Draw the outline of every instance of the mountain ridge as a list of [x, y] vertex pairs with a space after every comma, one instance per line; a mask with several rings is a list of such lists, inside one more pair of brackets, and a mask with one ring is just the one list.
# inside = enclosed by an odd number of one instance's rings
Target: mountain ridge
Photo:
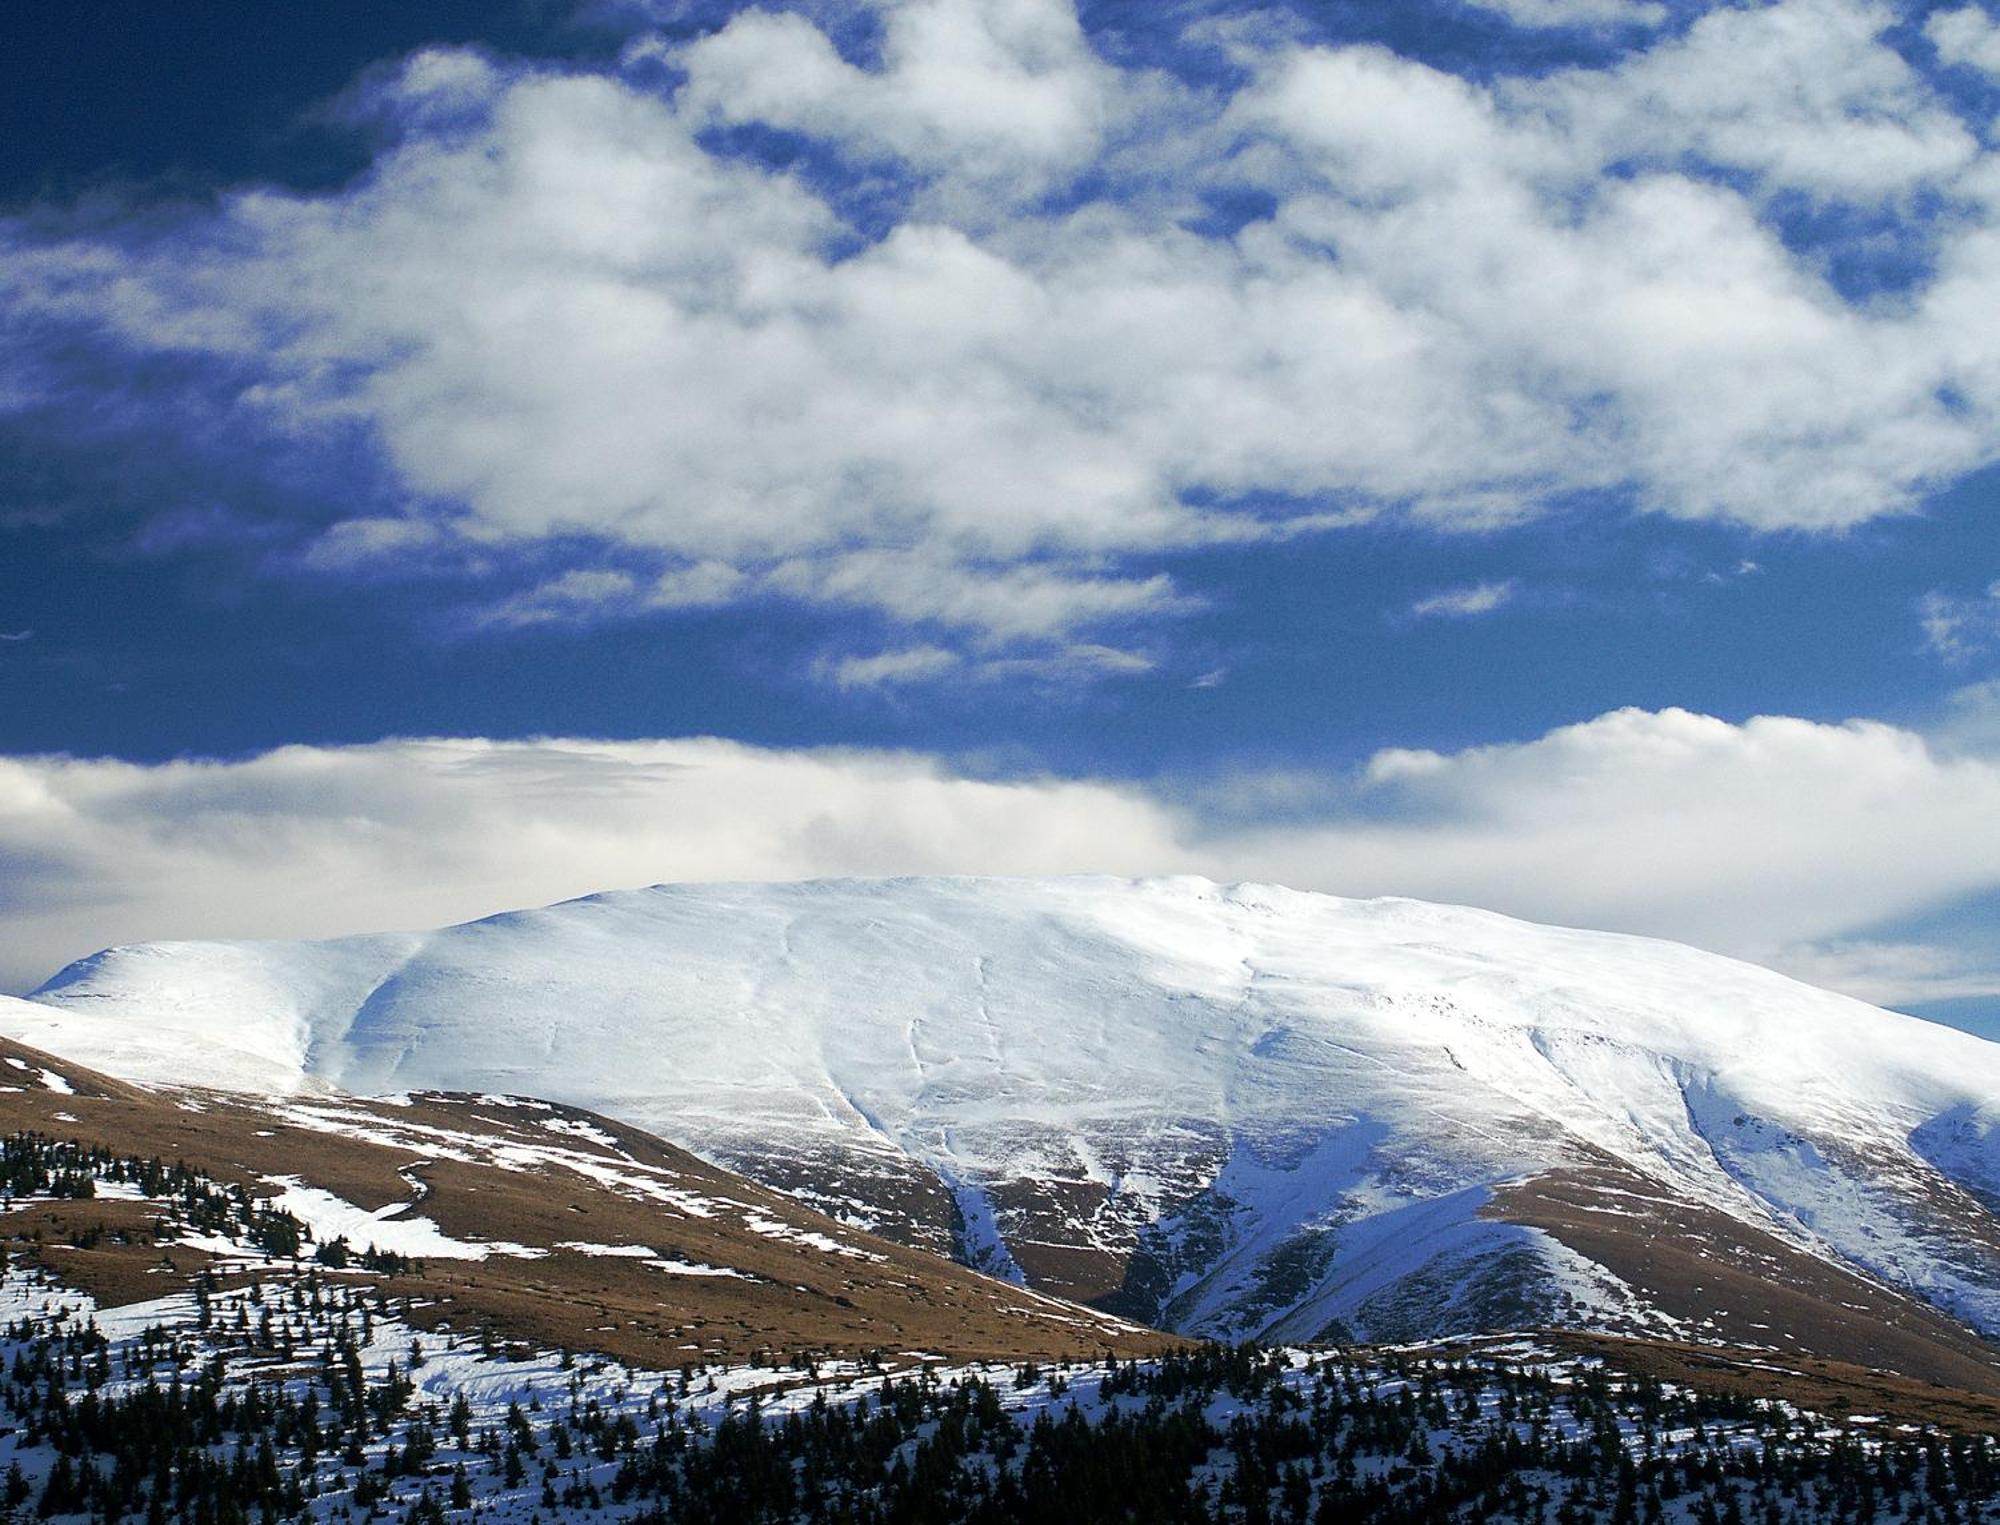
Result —
[[[1868, 1285], [1868, 1297], [1918, 1299], [1990, 1337], [2000, 1324], [2000, 1235], [1990, 1203], [2000, 1172], [2000, 1047], [1673, 943], [1523, 923], [1490, 912], [1193, 880], [959, 878], [656, 887], [610, 893], [438, 930], [302, 944], [166, 944], [105, 951], [0, 1011], [0, 1030], [128, 1078], [175, 1081], [204, 1066], [212, 1083], [275, 1091], [323, 1082], [367, 1093], [415, 1087], [530, 1092], [623, 1118], [855, 1222], [1070, 1297], [1196, 1334], [1415, 1337], [1513, 1321], [1715, 1336], [1722, 1314], [1769, 1325], [1763, 1304], [1713, 1312], [1641, 1275], [1649, 1212], [1792, 1287]], [[1672, 1203], [1625, 1220], [1650, 1193]]]

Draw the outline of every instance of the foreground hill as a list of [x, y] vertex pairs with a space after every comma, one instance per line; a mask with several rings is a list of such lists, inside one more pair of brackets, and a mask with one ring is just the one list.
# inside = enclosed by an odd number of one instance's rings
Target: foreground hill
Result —
[[661, 1372], [531, 1350], [502, 1350], [411, 1327], [410, 1305], [310, 1269], [112, 1310], [20, 1270], [0, 1279], [0, 1508], [8, 1519], [248, 1521], [591, 1521], [992, 1525], [1133, 1525], [1367, 1520], [1375, 1525], [1754, 1520], [1771, 1525], [1931, 1525], [1996, 1518], [2000, 1442], [1884, 1412], [1806, 1413], [1789, 1403], [1657, 1382], [1520, 1339], [1449, 1350], [1320, 1352], [1206, 1346], [1147, 1362], [1006, 1366], [921, 1364], [895, 1374], [874, 1364], [820, 1360]]
[[[4, 1234], [16, 1261], [36, 1266], [111, 1307], [155, 1299], [205, 1280], [307, 1266], [419, 1300], [418, 1324], [486, 1331], [541, 1348], [599, 1351], [659, 1369], [796, 1352], [882, 1353], [896, 1365], [910, 1349], [958, 1358], [1013, 1359], [1155, 1352], [1170, 1342], [1089, 1310], [1068, 1306], [852, 1229], [619, 1123], [527, 1097], [426, 1094], [372, 1102], [332, 1093], [268, 1100], [197, 1090], [145, 1091], [15, 1043], [0, 1042], [0, 1134], [7, 1135]], [[142, 1161], [186, 1168], [201, 1186], [141, 1179]], [[63, 1177], [78, 1170], [99, 1178], [87, 1196], [64, 1190]]]
[[173, 944], [110, 950], [0, 1010], [0, 1030], [126, 1078], [292, 1095], [326, 1083], [369, 1094], [431, 1088], [539, 1093], [646, 1128], [852, 1222], [1137, 1319], [1195, 1333], [1275, 1339], [1430, 1337], [1472, 1328], [1566, 1325], [1748, 1343], [1992, 1387], [2000, 1303], [2000, 1047], [1683, 947], [1405, 901], [1356, 902], [1265, 887], [1092, 880], [944, 880], [676, 887], [612, 894], [439, 931], [292, 944]]
[[1392, 1522], [1629, 1519], [1922, 1522], [1995, 1518], [2000, 1485], [2000, 1398], [1811, 1359], [1666, 1341], [1521, 1334], [1384, 1350], [1185, 1346], [871, 1239], [605, 1119], [516, 1096], [419, 1094], [366, 1103], [324, 1090], [274, 1100], [127, 1085], [37, 1051], [0, 1041], [0, 1519], [252, 1521], [633, 1520], [1047, 1522], [1350, 1520]]

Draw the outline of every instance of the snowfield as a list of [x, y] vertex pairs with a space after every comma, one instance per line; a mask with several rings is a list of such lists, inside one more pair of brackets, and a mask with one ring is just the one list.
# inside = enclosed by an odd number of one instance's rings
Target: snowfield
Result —
[[[1643, 1211], [1647, 1192], [1710, 1210], [1919, 1294], [1989, 1333], [2000, 1332], [2000, 1264], [1982, 1245], [1995, 1220], [1976, 1195], [2000, 1181], [2000, 1046], [1809, 987], [1754, 966], [1655, 940], [1538, 926], [1479, 911], [1400, 900], [1354, 901], [1266, 886], [1086, 878], [1048, 881], [945, 879], [660, 887], [605, 895], [440, 930], [305, 943], [180, 943], [113, 949], [64, 970], [26, 1002], [0, 1002], [0, 1033], [134, 1082], [286, 1092], [333, 1086], [370, 1095], [440, 1089], [540, 1095], [634, 1123], [866, 1225], [956, 1239], [958, 1253], [1002, 1274], [1075, 1295], [1091, 1275], [1125, 1280], [1130, 1308], [1189, 1331], [1289, 1340], [1336, 1334], [1414, 1337], [1500, 1318], [1670, 1326], [1616, 1277], [1533, 1228], [1481, 1215], [1497, 1189], [1559, 1167], [1613, 1163], [1648, 1183], [1619, 1210]], [[912, 1181], [956, 1210], [899, 1221]]]

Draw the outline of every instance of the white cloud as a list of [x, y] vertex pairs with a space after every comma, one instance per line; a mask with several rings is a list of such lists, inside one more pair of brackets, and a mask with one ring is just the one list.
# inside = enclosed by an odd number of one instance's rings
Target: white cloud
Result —
[[1983, 654], [2000, 641], [2000, 581], [1993, 582], [1982, 596], [1967, 596], [1932, 590], [1918, 600], [1917, 611], [1926, 649], [1949, 664], [1961, 665]]
[[1486, 614], [1500, 607], [1513, 597], [1515, 586], [1512, 580], [1484, 582], [1470, 586], [1442, 591], [1416, 601], [1409, 612], [1416, 618], [1468, 618]]
[[1096, 643], [1078, 642], [1044, 648], [1031, 655], [967, 654], [934, 645], [920, 645], [820, 662], [816, 674], [842, 690], [866, 690], [949, 681], [980, 683], [1022, 678], [1054, 685], [1075, 685], [1103, 678], [1141, 674], [1154, 670], [1154, 661], [1142, 653]]
[[[1383, 751], [1356, 775], [1235, 778], [1175, 799], [1099, 780], [978, 781], [933, 758], [897, 752], [767, 750], [718, 741], [398, 741], [344, 748], [293, 747], [239, 761], [152, 765], [31, 757], [0, 760], [0, 859], [7, 861], [0, 980], [25, 987], [67, 960], [113, 942], [191, 936], [292, 936], [428, 925], [605, 889], [660, 881], [913, 873], [1195, 872], [1357, 895], [1397, 894], [1468, 903], [1548, 921], [1663, 935], [1772, 963], [1881, 1000], [1923, 1000], [2000, 982], [1990, 950], [1875, 931], [2000, 887], [2000, 760], [1970, 731], [1947, 747], [1893, 726], [1762, 717], [1738, 724], [1679, 711], [1624, 710], [1520, 743], [1450, 752]], [[1284, 825], [1240, 825], [1246, 811], [1284, 811]]]
[[178, 937], [321, 935], [448, 922], [602, 890], [665, 881], [947, 872], [1151, 871], [1184, 863], [1164, 810], [1130, 791], [1099, 783], [1046, 780], [993, 783], [957, 776], [931, 758], [886, 752], [770, 751], [714, 740], [635, 742], [431, 740], [342, 748], [289, 747], [236, 762], [177, 762], [154, 766], [47, 758], [0, 759], [0, 855], [10, 866], [0, 905], [0, 982], [28, 987], [68, 960], [114, 942]]
[[[1762, 528], [1835, 528], [1908, 507], [1925, 484], [1989, 457], [2000, 384], [1951, 324], [1970, 320], [1975, 290], [1993, 297], [2000, 259], [1967, 231], [1963, 285], [1948, 277], [1899, 310], [1848, 304], [1764, 220], [1759, 198], [1688, 173], [1687, 155], [1758, 171], [1768, 189], [1874, 197], [1910, 193], [1963, 165], [1970, 139], [1930, 104], [1906, 143], [1891, 103], [1914, 86], [1903, 63], [1871, 34], [1882, 23], [1859, 11], [1832, 37], [1858, 59], [1849, 91], [1817, 83], [1780, 118], [1755, 92], [1760, 67], [1804, 79], [1815, 71], [1799, 40], [1825, 5], [1795, 1], [1721, 19], [1762, 18], [1762, 28], [1701, 44], [1701, 30], [1612, 69], [1506, 84], [1497, 96], [1379, 50], [1320, 50], [1287, 56], [1235, 110], [1293, 151], [1272, 181], [1324, 176], [1283, 199], [1276, 223], [1299, 247], [1335, 249], [1379, 296], [1402, 351], [1379, 367], [1388, 385], [1418, 376], [1447, 424], [1420, 448], [1456, 478], [1457, 498], [1435, 482], [1427, 509], [1447, 522], [1532, 511], [1547, 492], [1629, 484], [1653, 509], [1685, 517], [1729, 517]], [[1383, 436], [1417, 410], [1416, 398], [1383, 395]], [[1712, 81], [1707, 61], [1727, 41], [1742, 47]], [[1815, 145], [1842, 142], [1850, 124], [1856, 141], [1823, 162]], [[1976, 406], [1955, 411], [1944, 396], [1953, 380]]]
[[832, 555], [818, 560], [795, 558], [773, 568], [762, 584], [773, 591], [829, 603], [878, 608], [909, 623], [933, 622], [981, 631], [1001, 639], [1046, 636], [1105, 619], [1168, 611], [1191, 606], [1166, 576], [1122, 577], [1095, 575], [1084, 567], [1010, 566], [983, 560], [969, 567], [955, 567], [932, 556], [899, 550], [871, 550]]
[[637, 602], [640, 591], [639, 582], [628, 572], [606, 569], [574, 569], [562, 573], [526, 591], [498, 603], [486, 613], [491, 624], [518, 627], [573, 620], [591, 611], [612, 610]]
[[1948, 64], [1973, 68], [2000, 78], [2000, 23], [1977, 5], [1967, 5], [1956, 9], [1934, 12], [1925, 22], [1924, 33], [1936, 49], [1941, 60]]
[[1462, 900], [1540, 919], [1665, 935], [1730, 952], [1769, 958], [1797, 945], [1843, 936], [2000, 884], [2000, 764], [1985, 756], [1941, 753], [1916, 733], [1864, 720], [1831, 726], [1784, 717], [1757, 717], [1739, 725], [1683, 711], [1620, 710], [1525, 742], [1458, 752], [1388, 750], [1371, 759], [1351, 814], [1321, 824], [1233, 837], [1231, 857], [1279, 881], [1337, 882], [1350, 892]]
[[1096, 643], [1079, 642], [1036, 656], [990, 657], [977, 664], [973, 672], [983, 680], [1025, 678], [1055, 685], [1073, 684], [1096, 678], [1142, 674], [1154, 670], [1154, 661], [1143, 653]]
[[1468, 0], [1475, 8], [1500, 13], [1517, 26], [1534, 29], [1576, 27], [1593, 28], [1622, 25], [1637, 26], [1656, 26], [1667, 18], [1665, 5], [1636, 0]]
[[1774, 189], [1802, 190], [1823, 198], [1864, 202], [1907, 195], [1915, 186], [1939, 183], [1972, 162], [1978, 139], [1881, 35], [1900, 18], [1890, 7], [1859, 0], [1781, 0], [1778, 4], [1719, 7], [1698, 18], [1686, 33], [1607, 70], [1578, 70], [1518, 90], [1519, 100], [1551, 111], [1566, 133], [1594, 142], [1602, 159], [1671, 165], [1687, 159], [1749, 172]]
[[[1248, 81], [1232, 96], [1183, 89], [1096, 56], [1065, 0], [883, 0], [880, 59], [850, 62], [803, 16], [750, 10], [694, 44], [651, 43], [687, 71], [678, 93], [655, 94], [634, 74], [541, 70], [435, 49], [366, 88], [358, 106], [397, 131], [369, 175], [323, 196], [254, 191], [129, 232], [100, 212], [63, 239], [51, 214], [1, 234], [0, 302], [16, 325], [222, 364], [244, 382], [224, 423], [245, 455], [335, 434], [373, 439], [407, 498], [408, 534], [379, 506], [320, 537], [305, 561], [342, 574], [373, 557], [495, 557], [511, 545], [570, 559], [491, 616], [513, 624], [774, 596], [880, 610], [926, 644], [1014, 642], [1028, 661], [1191, 606], [1157, 566], [1161, 554], [1400, 514], [1452, 529], [1520, 519], [1592, 491], [1663, 513], [1830, 530], [1911, 508], [1928, 489], [1994, 458], [2000, 433], [2000, 352], [1984, 340], [2000, 295], [2000, 167], [1883, 36], [1892, 14], [1852, 0], [1727, 7], [1604, 67], [1479, 84], [1370, 47], [1244, 46]], [[1935, 233], [1936, 273], [1894, 301], [1849, 301], [1828, 280], [1822, 251], [1788, 245], [1770, 208], [1799, 195], [1891, 219], [1893, 234]], [[823, 185], [715, 150], [703, 131], [719, 122], [773, 126], [819, 140], [867, 191], [909, 181], [914, 198], [879, 236], [858, 231]], [[1203, 197], [1263, 190], [1272, 214], [1228, 234], [1204, 230]], [[1952, 209], [1930, 226], [1897, 220], [1921, 200]]]
[[1973, 755], [2000, 756], [2000, 677], [1969, 685], [1950, 694], [1946, 718], [1933, 734], [1938, 744], [1950, 751]]
[[1961, 949], [1920, 942], [1884, 942], [1856, 941], [1787, 949], [1769, 962], [1791, 976], [1885, 1006], [1903, 1006], [2000, 996], [2000, 961]]
[[308, 545], [300, 557], [304, 564], [316, 570], [337, 572], [363, 568], [435, 547], [445, 538], [436, 526], [424, 519], [387, 517], [349, 519], [333, 525]]
[[930, 680], [960, 668], [963, 659], [955, 652], [934, 646], [919, 646], [842, 659], [833, 665], [830, 674], [835, 685], [843, 689], [866, 689]]
[[865, 70], [844, 61], [824, 34], [802, 15], [750, 9], [680, 52], [689, 79], [682, 106], [696, 121], [774, 125], [832, 141], [860, 156], [897, 161], [944, 178], [955, 199], [969, 209], [983, 196], [1025, 197], [1048, 189], [1084, 166], [1098, 148], [1125, 82], [1092, 52], [1068, 0], [905, 0], [883, 7], [880, 68]]

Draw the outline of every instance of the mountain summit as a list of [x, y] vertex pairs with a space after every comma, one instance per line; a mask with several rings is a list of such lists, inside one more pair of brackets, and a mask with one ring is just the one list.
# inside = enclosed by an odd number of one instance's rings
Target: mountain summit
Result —
[[172, 943], [113, 949], [65, 969], [26, 1002], [0, 1002], [0, 1032], [131, 1081], [272, 1092], [326, 1085], [372, 1095], [427, 1089], [529, 1093], [632, 1122], [845, 1219], [1044, 1290], [1189, 1333], [1281, 1339], [1406, 1339], [1476, 1328], [1566, 1325], [1757, 1344], [1992, 1385], [2000, 1309], [2000, 1046], [1806, 986], [1754, 966], [1655, 940], [1537, 926], [1477, 910], [1180, 879], [951, 879], [661, 887], [602, 895], [441, 930], [302, 943]]

